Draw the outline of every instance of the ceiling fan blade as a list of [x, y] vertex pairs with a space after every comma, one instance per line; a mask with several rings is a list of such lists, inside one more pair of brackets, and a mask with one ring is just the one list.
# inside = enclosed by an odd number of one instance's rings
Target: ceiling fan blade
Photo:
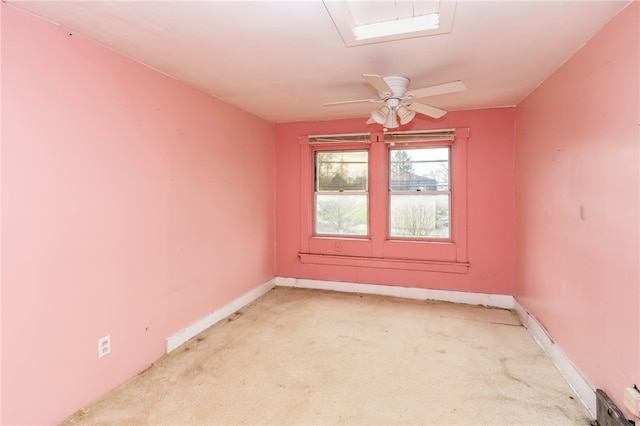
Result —
[[387, 83], [382, 77], [378, 75], [368, 74], [363, 74], [362, 76], [365, 80], [368, 83], [376, 89], [378, 93], [383, 93], [391, 95], [393, 94], [393, 90], [391, 88]]
[[379, 99], [362, 99], [360, 100], [354, 100], [342, 101], [326, 103], [322, 104], [322, 106], [330, 106], [341, 105], [357, 103], [376, 103], [383, 102], [383, 100]]
[[441, 117], [445, 115], [447, 111], [434, 107], [424, 104], [416, 102], [414, 102], [405, 105], [408, 109], [416, 112], [436, 119]]
[[412, 97], [417, 99], [444, 94], [457, 92], [466, 90], [466, 86], [462, 81], [458, 80], [459, 81], [454, 81], [424, 88], [415, 90], [409, 90], [406, 94], [406, 96]]

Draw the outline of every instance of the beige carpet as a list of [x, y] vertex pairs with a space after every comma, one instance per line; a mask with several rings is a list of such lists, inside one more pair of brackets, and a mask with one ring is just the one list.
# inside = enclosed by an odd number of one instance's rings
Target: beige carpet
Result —
[[592, 418], [548, 358], [536, 344], [512, 311], [456, 304], [289, 288], [276, 288], [229, 318], [215, 325], [159, 361], [153, 366], [65, 421], [77, 425], [100, 424], [132, 424], [177, 425], [208, 424], [419, 425], [588, 425]]

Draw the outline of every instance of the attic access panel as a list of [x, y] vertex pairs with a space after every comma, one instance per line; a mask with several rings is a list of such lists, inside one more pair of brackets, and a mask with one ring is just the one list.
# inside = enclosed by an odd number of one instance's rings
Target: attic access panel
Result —
[[398, 1], [326, 0], [322, 0], [347, 47], [418, 37], [450, 33], [452, 28], [456, 4], [456, 0], [444, 1]]

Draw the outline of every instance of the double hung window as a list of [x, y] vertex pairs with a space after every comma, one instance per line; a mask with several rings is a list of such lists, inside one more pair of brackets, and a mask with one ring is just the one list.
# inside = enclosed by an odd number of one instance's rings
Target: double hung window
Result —
[[448, 146], [440, 147], [435, 147], [399, 149], [389, 149], [389, 237], [396, 238], [449, 239], [450, 235], [449, 229], [451, 208], [450, 167], [450, 150]]
[[[450, 129], [445, 131], [430, 131], [387, 134], [383, 133], [367, 135], [335, 135], [341, 138], [311, 137], [301, 141], [301, 169], [303, 182], [301, 197], [302, 222], [299, 257], [303, 263], [328, 263], [336, 265], [366, 266], [466, 273], [468, 264], [466, 258], [466, 148], [469, 129]], [[350, 137], [354, 140], [340, 140]]]
[[315, 152], [315, 235], [340, 235], [363, 236], [368, 235], [368, 151], [364, 150], [324, 150]]

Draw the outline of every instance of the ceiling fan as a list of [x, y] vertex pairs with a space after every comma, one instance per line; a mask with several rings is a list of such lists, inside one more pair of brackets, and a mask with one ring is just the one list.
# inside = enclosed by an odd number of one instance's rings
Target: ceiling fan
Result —
[[411, 121], [418, 113], [434, 118], [441, 118], [447, 111], [415, 101], [415, 100], [432, 96], [463, 91], [466, 87], [463, 82], [459, 80], [414, 90], [407, 90], [410, 80], [402, 76], [393, 76], [383, 77], [372, 74], [362, 74], [364, 80], [377, 90], [379, 98], [344, 101], [327, 103], [322, 106], [329, 106], [365, 102], [385, 104], [372, 112], [367, 124], [378, 123], [387, 128], [396, 128]]

